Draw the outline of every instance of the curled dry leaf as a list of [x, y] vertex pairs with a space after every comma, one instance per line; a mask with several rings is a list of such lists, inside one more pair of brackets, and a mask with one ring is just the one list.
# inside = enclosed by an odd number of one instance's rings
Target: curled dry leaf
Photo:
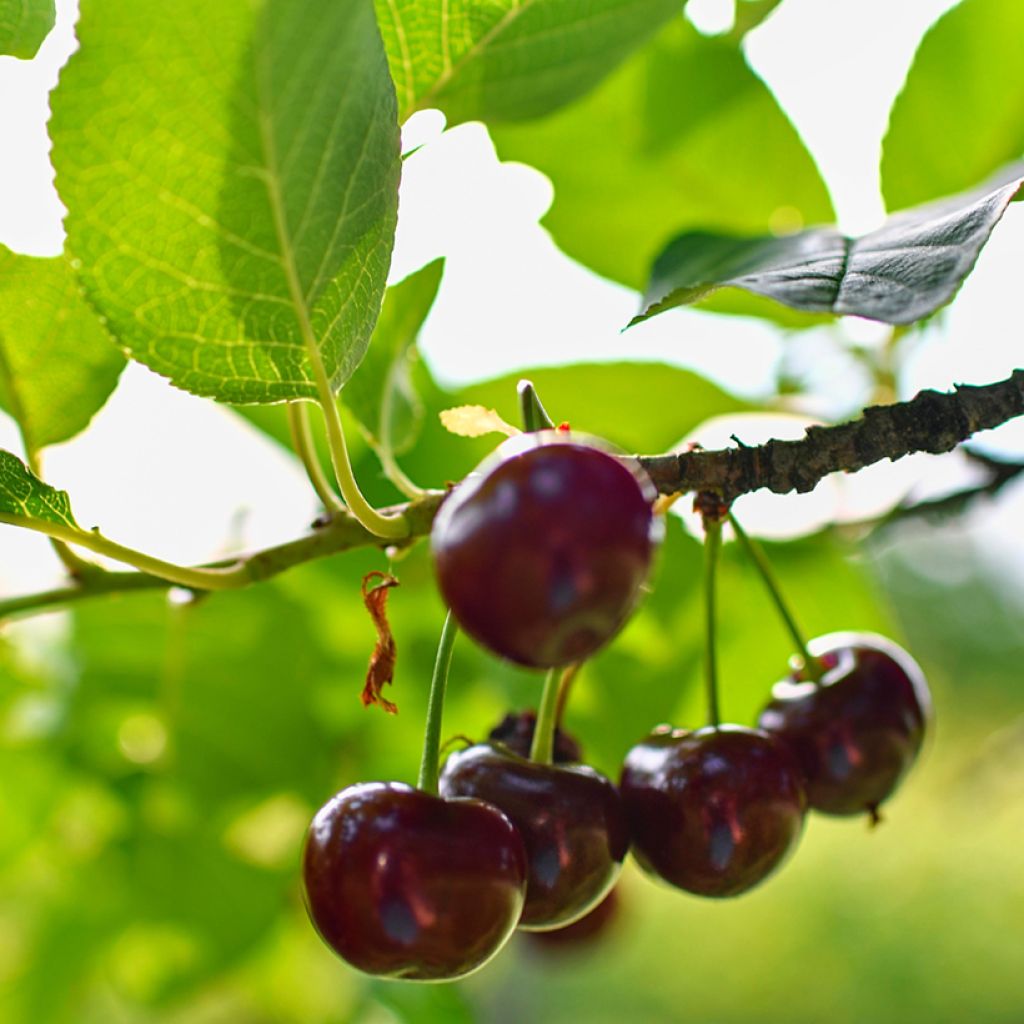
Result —
[[[365, 684], [361, 696], [363, 706], [378, 705], [388, 714], [398, 714], [397, 705], [382, 696], [383, 685], [392, 683], [397, 654], [397, 650], [387, 617], [387, 600], [390, 589], [400, 584], [399, 580], [390, 574], [374, 570], [363, 577], [362, 588], [363, 599], [379, 636], [369, 661]], [[375, 587], [369, 588], [373, 580], [380, 581]]]
[[507, 436], [513, 436], [520, 433], [518, 429], [505, 421], [494, 409], [479, 405], [466, 405], [443, 410], [439, 414], [442, 425], [450, 432], [462, 437], [479, 437], [491, 433], [501, 433]]

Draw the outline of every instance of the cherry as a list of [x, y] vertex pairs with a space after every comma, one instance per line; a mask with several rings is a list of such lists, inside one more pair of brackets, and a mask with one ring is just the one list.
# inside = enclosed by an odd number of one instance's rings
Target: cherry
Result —
[[798, 762], [785, 745], [766, 733], [730, 724], [691, 732], [661, 726], [628, 753], [619, 786], [631, 830], [635, 855], [642, 868], [689, 892], [712, 897], [734, 896], [751, 888], [777, 868], [796, 843], [802, 831], [806, 799]]
[[638, 600], [662, 526], [652, 513], [653, 487], [638, 466], [564, 433], [542, 432], [523, 435], [506, 443], [455, 489], [443, 503], [432, 528], [431, 543], [439, 588], [461, 627], [477, 641], [500, 656], [526, 666], [542, 668], [561, 666], [585, 659], [611, 639], [625, 623]]
[[826, 670], [818, 684], [795, 672], [772, 689], [772, 699], [759, 716], [759, 726], [784, 740], [796, 754], [806, 776], [809, 805], [819, 811], [837, 816], [867, 812], [876, 819], [878, 806], [892, 794], [921, 749], [931, 702], [923, 671], [905, 650], [881, 636], [863, 633], [839, 633], [818, 637], [807, 648]]
[[414, 980], [453, 979], [470, 973], [488, 961], [508, 939], [520, 917], [525, 893], [526, 865], [522, 839], [506, 817], [495, 808], [474, 800], [447, 800], [400, 783], [365, 783], [348, 787], [332, 798], [315, 816], [309, 830], [304, 857], [305, 892], [310, 916], [324, 940], [349, 964], [370, 974]]
[[[507, 713], [500, 723], [490, 730], [488, 737], [492, 744], [503, 746], [524, 759], [529, 757], [537, 718], [536, 712], [529, 710], [524, 711]], [[553, 759], [555, 763], [577, 762], [582, 761], [582, 749], [576, 739], [558, 726], [554, 733]]]
[[438, 782], [442, 795], [475, 797], [502, 809], [518, 830], [526, 847], [528, 883], [520, 927], [528, 930], [561, 927], [583, 916], [597, 904], [614, 884], [629, 846], [627, 826], [617, 790], [609, 780], [587, 765], [547, 765], [527, 760], [489, 744], [479, 744], [449, 756]]

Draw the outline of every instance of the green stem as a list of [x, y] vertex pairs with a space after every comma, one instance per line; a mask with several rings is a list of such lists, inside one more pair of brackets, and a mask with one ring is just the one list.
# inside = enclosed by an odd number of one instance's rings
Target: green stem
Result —
[[417, 785], [420, 790], [433, 794], [437, 794], [440, 757], [440, 742], [444, 700], [454, 644], [458, 630], [450, 610], [446, 616], [439, 641], [431, 682], [425, 727], [423, 748]]
[[397, 357], [389, 367], [381, 403], [379, 429], [379, 443], [376, 447], [383, 471], [387, 477], [402, 494], [409, 498], [418, 498], [425, 492], [409, 478], [399, 465], [395, 457], [392, 433], [392, 424], [394, 405], [394, 396], [398, 387], [397, 376], [400, 364]]
[[[317, 528], [307, 535], [261, 550], [241, 554], [234, 558], [212, 562], [191, 570], [172, 565], [175, 574], [156, 572], [111, 572], [98, 567], [69, 586], [0, 600], [0, 622], [9, 617], [42, 612], [58, 606], [105, 594], [148, 589], [165, 589], [180, 581], [181, 572], [203, 573], [203, 577], [193, 576], [193, 582], [180, 584], [196, 591], [236, 588], [269, 579], [293, 567], [355, 548], [382, 543], [381, 539], [370, 533], [346, 512], [332, 519], [328, 525]], [[429, 491], [421, 499], [402, 505], [402, 511], [410, 525], [410, 537], [418, 537], [427, 534], [445, 492]], [[50, 532], [52, 523], [0, 513], [0, 522], [45, 533]], [[97, 534], [76, 530], [73, 535], [73, 543], [95, 542]], [[212, 581], [205, 573], [213, 570], [219, 571]], [[129, 549], [119, 548], [126, 562]], [[166, 564], [147, 558], [148, 565]], [[72, 535], [65, 529], [62, 535]]]
[[318, 359], [317, 387], [320, 392], [320, 404], [324, 414], [327, 431], [327, 436], [336, 478], [343, 498], [350, 512], [369, 532], [386, 539], [403, 539], [409, 535], [409, 525], [403, 516], [384, 516], [371, 506], [362, 493], [355, 478], [348, 452], [338, 406], [327, 380], [322, 364]]
[[105, 595], [141, 590], [167, 589], [172, 584], [160, 578], [137, 572], [110, 572], [98, 569], [89, 575], [86, 582], [15, 597], [0, 599], [0, 623], [8, 619], [49, 611], [84, 600]]
[[[102, 568], [94, 563], [80, 557], [63, 542], [51, 536], [50, 543], [54, 552], [70, 575], [74, 578], [80, 578], [90, 574], [94, 574], [104, 572]], [[28, 468], [38, 478], [43, 479], [42, 467], [38, 449], [31, 442], [25, 428], [19, 422], [19, 426]]]
[[525, 431], [530, 432], [547, 429], [554, 429], [555, 425], [541, 402], [531, 381], [524, 379], [519, 381], [517, 388], [520, 404], [521, 416]]
[[554, 739], [557, 720], [558, 698], [560, 687], [561, 671], [557, 668], [551, 668], [545, 678], [534, 731], [530, 754], [530, 760], [547, 766], [553, 763]]
[[2, 513], [0, 523], [19, 526], [65, 542], [75, 544], [181, 586], [204, 590], [219, 590], [235, 588], [248, 580], [244, 565], [233, 564], [220, 568], [189, 568], [169, 563], [109, 540], [95, 531], [87, 531], [57, 523]]
[[573, 684], [583, 664], [581, 661], [567, 666], [562, 673], [559, 686], [556, 709], [556, 728], [560, 727], [564, 717], [565, 710]]
[[715, 585], [718, 556], [721, 540], [721, 521], [705, 516], [704, 523], [705, 537], [704, 568], [705, 628], [705, 682], [709, 724], [716, 729], [720, 724], [717, 681]]
[[405, 473], [397, 462], [392, 451], [383, 444], [375, 446], [385, 477], [406, 497], [412, 499], [419, 497], [426, 493], [425, 489], [420, 487]]
[[300, 401], [291, 401], [287, 403], [289, 425], [294, 449], [304, 466], [308, 477], [321, 502], [329, 513], [336, 513], [344, 510], [344, 506], [335, 493], [323, 471], [312, 437], [307, 403]]
[[820, 681], [824, 668], [819, 661], [810, 654], [803, 634], [783, 595], [773, 571], [763, 550], [741, 527], [734, 515], [730, 512], [728, 518], [736, 537], [755, 566], [773, 602], [803, 661], [805, 673], [815, 682]]

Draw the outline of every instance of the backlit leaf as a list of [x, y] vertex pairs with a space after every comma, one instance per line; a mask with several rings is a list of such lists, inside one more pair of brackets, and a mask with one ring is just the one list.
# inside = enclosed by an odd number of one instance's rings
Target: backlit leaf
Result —
[[551, 178], [556, 198], [543, 222], [567, 254], [603, 275], [639, 289], [643, 286], [656, 253], [680, 230], [700, 228], [742, 233], [792, 228], [833, 219], [829, 199], [813, 161], [770, 92], [747, 65], [740, 51], [727, 39], [702, 37], [680, 17], [669, 23], [652, 44], [637, 53], [586, 99], [538, 124], [497, 126], [492, 132], [501, 159], [527, 162]]
[[585, 93], [682, 5], [671, 0], [594, 0], [585, 4], [548, 0], [377, 0], [378, 16], [398, 94], [402, 120], [417, 109], [438, 108], [444, 111], [450, 125], [470, 120], [517, 120], [539, 117]]
[[0, 55], [7, 55], [23, 59], [30, 59], [34, 57], [43, 41], [55, 24], [55, 0], [0, 0]]
[[965, 190], [1024, 153], [1024, 63], [1020, 41], [1024, 38], [1024, 5], [997, 0], [962, 0], [930, 29], [921, 43], [903, 89], [893, 107], [883, 149], [881, 169], [883, 193], [890, 209], [897, 209]]
[[325, 4], [310, 0], [227, 0], [214, 4], [189, 0], [146, 6], [124, 0], [84, 0], [79, 30], [81, 49], [71, 60], [53, 97], [52, 131], [58, 191], [68, 207], [68, 242], [89, 296], [130, 354], [187, 390], [224, 401], [247, 403], [316, 396], [314, 362], [321, 361], [334, 388], [346, 381], [362, 357], [379, 310], [393, 244], [400, 159], [394, 95], [370, 0]]
[[35, 449], [68, 439], [83, 429], [111, 394], [125, 361], [97, 317], [81, 295], [69, 265], [63, 258], [44, 259], [12, 253], [0, 244], [0, 406], [17, 421], [28, 448]]
[[72, 515], [69, 498], [66, 492], [54, 488], [37, 478], [19, 458], [7, 451], [0, 449], [0, 516], [12, 516], [42, 520], [52, 523], [74, 528], [76, 524]]

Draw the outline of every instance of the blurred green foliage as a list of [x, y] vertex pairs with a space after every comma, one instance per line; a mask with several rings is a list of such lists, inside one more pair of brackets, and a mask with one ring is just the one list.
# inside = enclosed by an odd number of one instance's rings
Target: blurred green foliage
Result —
[[[502, 1024], [506, 1022], [850, 1024], [1019, 1024], [1023, 951], [1024, 717], [1020, 686], [1024, 597], [1007, 586], [1005, 566], [984, 561], [967, 526], [907, 519], [877, 530], [835, 531], [767, 547], [807, 633], [872, 628], [904, 640], [926, 668], [935, 693], [936, 727], [926, 754], [874, 833], [861, 822], [813, 818], [793, 862], [762, 888], [733, 902], [700, 901], [626, 871], [620, 920], [604, 940], [575, 955], [541, 952], [521, 938], [477, 976], [455, 986], [409, 986], [357, 976], [325, 950], [306, 919], [298, 879], [304, 830], [315, 809], [340, 787], [361, 779], [415, 779], [430, 668], [443, 615], [424, 544], [394, 558], [370, 549], [303, 566], [250, 590], [190, 600], [151, 593], [101, 598], [0, 632], [0, 1022], [14, 1024]], [[611, 277], [639, 285], [659, 244], [687, 225], [760, 232], [830, 217], [829, 196], [804, 146], [731, 37], [706, 40], [677, 18], [580, 101], [539, 122], [496, 131], [499, 150], [546, 170], [559, 192], [547, 223], [564, 249]], [[615, 776], [626, 749], [657, 722], [702, 723], [700, 547], [673, 515], [646, 602], [620, 637], [581, 672], [566, 717], [594, 764]], [[753, 407], [693, 373], [654, 363], [549, 368], [530, 373], [553, 416], [635, 452], [668, 450], [704, 419]], [[752, 570], [729, 544], [722, 562], [720, 656], [725, 715], [749, 724], [792, 651]], [[887, 144], [886, 193], [919, 197], [949, 190], [965, 151], [935, 128], [927, 98], [951, 46], [947, 20], [930, 37], [894, 117]], [[483, 403], [516, 421], [515, 375], [450, 392], [437, 384], [412, 350], [402, 368], [423, 406], [422, 423], [399, 460], [413, 480], [435, 488], [465, 476], [496, 441], [456, 438], [441, 427], [436, 413], [454, 404]], [[506, 710], [536, 703], [539, 677], [494, 660], [462, 638], [457, 645], [443, 732], [481, 737]], [[389, 605], [399, 649], [392, 718], [358, 701], [375, 633], [358, 591], [364, 573], [389, 567], [402, 579]], [[355, 472], [375, 503], [399, 498], [350, 417]], [[396, 311], [390, 343], [366, 364], [373, 393], [415, 331]], [[988, 74], [988, 47], [963, 44], [951, 83], [960, 91]], [[287, 445], [286, 420], [279, 406], [243, 410], [250, 422]], [[985, 0], [967, 0], [950, 18], [969, 19]], [[430, 287], [415, 290], [416, 319], [426, 314]], [[372, 397], [359, 410], [363, 424], [375, 419]], [[962, 128], [974, 112], [949, 106]], [[935, 142], [920, 161], [915, 139]]]
[[[13, 1022], [174, 1021], [269, 1022], [679, 1020], [680, 1006], [696, 1021], [860, 1021], [1015, 1020], [1024, 902], [1017, 838], [1024, 826], [1022, 716], [1016, 668], [1023, 648], [1019, 631], [1001, 646], [972, 631], [951, 632], [952, 609], [977, 601], [1006, 602], [984, 575], [952, 589], [907, 570], [922, 558], [922, 530], [913, 530], [913, 548], [890, 536], [861, 559], [829, 534], [770, 548], [770, 554], [810, 633], [840, 628], [876, 628], [900, 635], [888, 607], [904, 618], [934, 687], [940, 718], [928, 753], [875, 833], [859, 821], [813, 819], [793, 862], [761, 889], [737, 901], [703, 902], [626, 873], [621, 920], [610, 936], [579, 956], [540, 953], [523, 942], [457, 988], [378, 983], [356, 976], [319, 945], [302, 912], [296, 872], [304, 829], [314, 808], [339, 787], [361, 778], [414, 778], [431, 656], [441, 618], [422, 547], [395, 566], [403, 582], [390, 601], [400, 652], [394, 694], [402, 711], [394, 718], [360, 706], [358, 695], [374, 634], [360, 606], [359, 578], [384, 557], [362, 551], [296, 570], [273, 584], [180, 606], [150, 594], [83, 605], [63, 636], [61, 620], [48, 621], [44, 658], [33, 657], [32, 628], [20, 627], [4, 650], [0, 681], [0, 777], [4, 778], [0, 842], [0, 1019]], [[701, 720], [699, 548], [673, 517], [649, 600], [619, 640], [588, 667], [578, 681], [567, 719], [596, 765], [614, 774], [627, 747], [659, 720], [695, 725]], [[729, 544], [721, 580], [724, 706], [729, 719], [749, 722], [791, 652], [755, 577]], [[480, 736], [509, 707], [530, 705], [538, 695], [538, 677], [499, 664], [462, 639], [457, 647], [444, 733]], [[951, 543], [939, 527], [926, 533], [934, 554]]]

